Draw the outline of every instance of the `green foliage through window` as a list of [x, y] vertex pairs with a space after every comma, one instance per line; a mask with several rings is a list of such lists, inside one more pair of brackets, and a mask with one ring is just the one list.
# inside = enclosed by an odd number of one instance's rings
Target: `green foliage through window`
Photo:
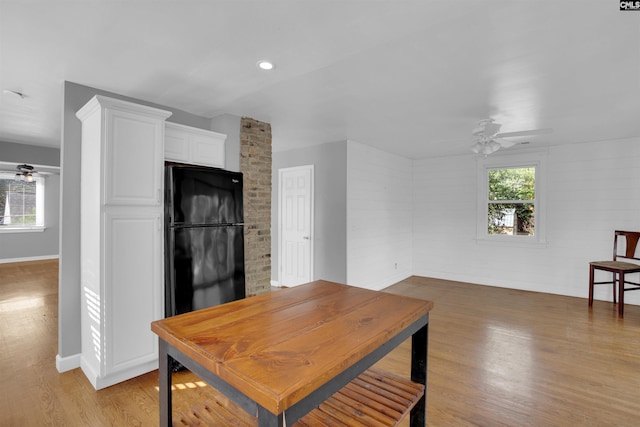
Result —
[[533, 236], [535, 232], [535, 167], [530, 167], [516, 168], [492, 169], [488, 170], [488, 234], [493, 235], [499, 234], [510, 235], [520, 235]]

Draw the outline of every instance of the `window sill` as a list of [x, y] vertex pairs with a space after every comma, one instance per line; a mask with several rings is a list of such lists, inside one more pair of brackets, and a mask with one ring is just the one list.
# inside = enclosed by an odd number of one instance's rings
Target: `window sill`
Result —
[[493, 238], [489, 237], [475, 239], [477, 244], [493, 246], [501, 246], [529, 248], [545, 248], [548, 246], [548, 242], [543, 240], [530, 239], [526, 238], [510, 237], [497, 237]]
[[0, 226], [0, 234], [5, 233], [21, 233], [38, 232], [42, 232], [46, 230], [46, 227], [42, 226], [19, 227]]

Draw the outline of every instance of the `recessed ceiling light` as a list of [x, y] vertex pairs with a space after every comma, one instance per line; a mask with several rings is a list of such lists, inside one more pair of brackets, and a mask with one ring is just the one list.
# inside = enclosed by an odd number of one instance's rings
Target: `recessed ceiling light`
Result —
[[258, 69], [259, 68], [263, 70], [271, 70], [275, 68], [275, 64], [269, 61], [265, 60], [261, 60], [257, 62]]

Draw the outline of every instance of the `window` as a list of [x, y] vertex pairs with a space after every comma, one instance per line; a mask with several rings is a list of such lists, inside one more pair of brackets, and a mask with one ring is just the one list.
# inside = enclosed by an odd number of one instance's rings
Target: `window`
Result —
[[487, 232], [490, 235], [500, 234], [534, 236], [535, 232], [535, 173], [536, 167], [530, 167], [506, 168], [488, 169]]
[[44, 230], [44, 179], [40, 177], [35, 177], [31, 182], [15, 180], [15, 174], [12, 173], [0, 172], [0, 232], [7, 231]]
[[544, 155], [532, 153], [517, 156], [513, 155], [496, 156], [479, 160], [478, 175], [479, 188], [478, 195], [478, 238], [483, 240], [528, 242], [533, 243], [540, 243], [545, 241], [544, 225], [544, 216], [543, 183]]

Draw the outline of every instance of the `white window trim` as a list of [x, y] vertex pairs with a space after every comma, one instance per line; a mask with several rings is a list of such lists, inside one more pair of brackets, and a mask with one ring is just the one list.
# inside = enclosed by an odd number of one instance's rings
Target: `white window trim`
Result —
[[0, 229], [0, 234], [9, 233], [21, 233], [38, 232], [42, 232], [46, 230], [46, 226], [26, 226], [18, 227], [6, 226], [2, 226]]
[[[547, 151], [536, 151], [534, 152], [527, 152], [500, 154], [477, 158], [477, 214], [476, 239], [478, 243], [484, 243], [519, 246], [547, 246], [546, 233], [546, 173]], [[488, 202], [488, 170], [499, 168], [513, 168], [535, 166], [535, 201], [534, 206], [535, 236], [490, 235], [487, 231]]]

